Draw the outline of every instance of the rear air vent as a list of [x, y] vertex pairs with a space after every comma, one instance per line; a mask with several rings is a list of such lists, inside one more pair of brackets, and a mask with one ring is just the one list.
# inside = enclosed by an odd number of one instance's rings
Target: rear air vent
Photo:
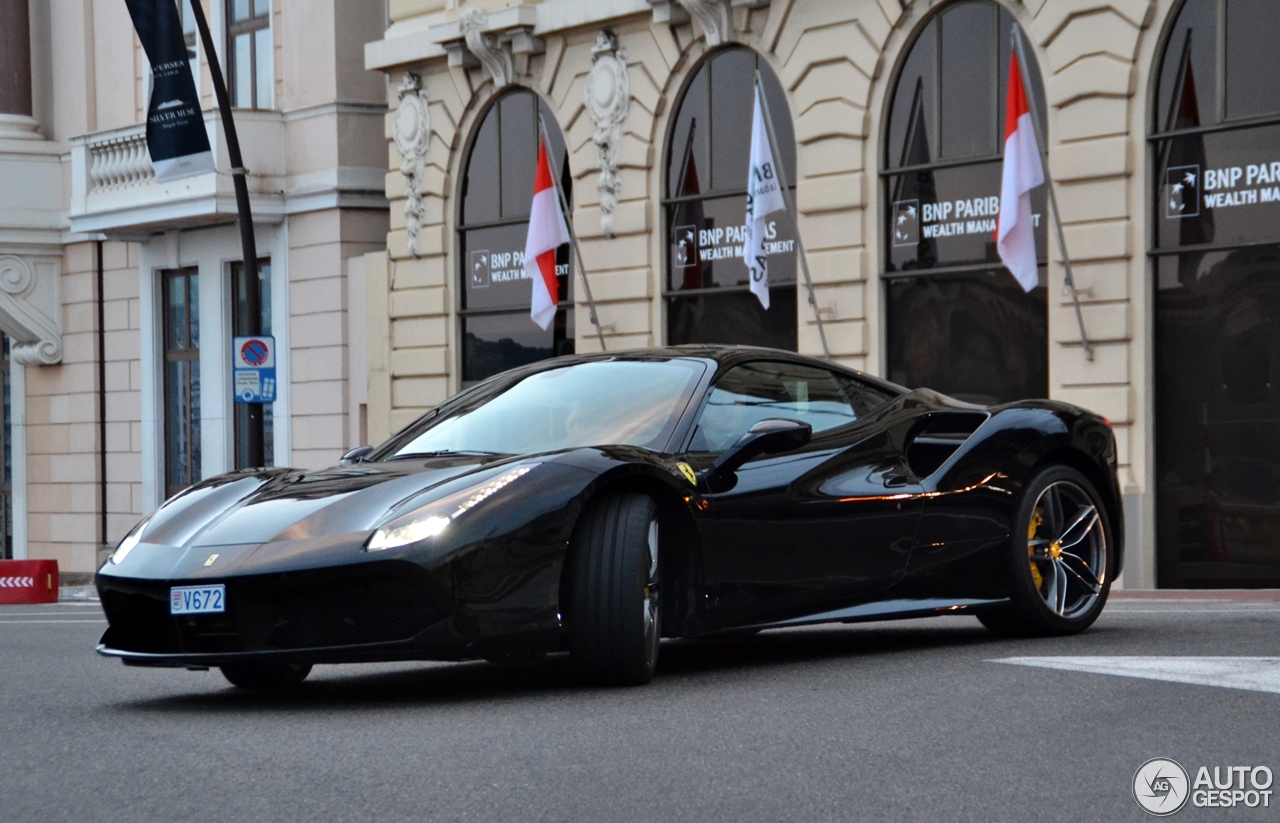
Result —
[[918, 477], [925, 477], [932, 474], [985, 422], [989, 415], [981, 412], [938, 412], [924, 416], [909, 436], [906, 456], [909, 467]]

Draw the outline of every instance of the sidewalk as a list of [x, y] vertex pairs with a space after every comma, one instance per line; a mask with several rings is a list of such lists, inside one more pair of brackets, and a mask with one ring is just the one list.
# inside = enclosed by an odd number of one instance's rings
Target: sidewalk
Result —
[[1109, 600], [1183, 601], [1225, 601], [1248, 602], [1271, 602], [1280, 601], [1280, 589], [1218, 589], [1214, 590], [1161, 589], [1157, 590], [1112, 590]]

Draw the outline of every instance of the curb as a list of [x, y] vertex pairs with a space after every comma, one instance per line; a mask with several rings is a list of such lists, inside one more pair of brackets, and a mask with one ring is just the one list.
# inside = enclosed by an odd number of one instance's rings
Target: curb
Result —
[[95, 586], [90, 585], [83, 586], [61, 586], [59, 589], [59, 602], [99, 602], [98, 593]]

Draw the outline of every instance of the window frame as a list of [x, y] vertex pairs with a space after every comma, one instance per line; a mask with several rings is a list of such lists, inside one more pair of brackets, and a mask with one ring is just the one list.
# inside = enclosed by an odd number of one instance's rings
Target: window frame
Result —
[[[992, 294], [991, 278], [1013, 278], [999, 258], [919, 266], [920, 258], [908, 268], [895, 268], [893, 234], [895, 186], [902, 186], [909, 175], [970, 168], [980, 172], [1003, 162], [1005, 113], [1009, 59], [1014, 50], [1009, 38], [1009, 27], [1016, 26], [1026, 34], [1013, 12], [995, 0], [965, 0], [946, 4], [926, 15], [899, 56], [892, 85], [884, 106], [878, 176], [881, 203], [876, 228], [881, 261], [878, 267], [885, 364], [894, 376], [898, 365], [892, 356], [905, 331], [896, 324], [893, 303], [895, 287], [926, 284], [931, 280], [944, 283], [959, 281]], [[948, 45], [947, 15], [961, 6], [980, 3], [988, 8], [994, 18], [988, 47], [995, 52], [990, 78], [994, 144], [988, 150], [962, 156], [942, 156], [949, 121], [943, 117], [943, 96], [946, 92], [943, 54]], [[1043, 304], [1044, 328], [1036, 358], [1025, 385], [1010, 386], [1021, 395], [1030, 390], [1036, 398], [1049, 396], [1049, 342], [1048, 225], [1037, 227], [1037, 266], [1042, 285], [1025, 294], [1028, 301], [1035, 301], [1037, 314]], [[1047, 108], [1043, 76], [1035, 54], [1027, 54], [1029, 66], [1020, 66], [1024, 84], [1039, 110], [1040, 134], [1047, 134]], [[902, 155], [911, 144], [916, 105], [933, 116], [931, 131], [927, 134], [929, 163], [908, 163]], [[932, 37], [932, 59], [917, 76], [930, 84], [932, 99], [917, 102], [915, 96], [921, 92], [909, 86], [909, 71], [916, 48], [929, 48], [922, 38]], [[901, 144], [893, 145], [895, 116], [906, 117]], [[989, 194], [1000, 195], [998, 174]], [[1044, 383], [1030, 379], [1044, 372]], [[1006, 345], [1005, 353], [1022, 349]], [[1048, 211], [1045, 203], [1043, 222], [1047, 221]], [[986, 254], [991, 254], [995, 244], [989, 244]], [[939, 204], [951, 198], [937, 196]], [[924, 221], [920, 220], [922, 240]]]
[[0, 331], [0, 381], [3, 391], [3, 402], [0, 406], [0, 497], [2, 501], [0, 512], [3, 522], [0, 526], [0, 559], [14, 559], [13, 522], [14, 518], [12, 469], [14, 460], [12, 430], [12, 406], [14, 399], [11, 381], [11, 338]]
[[[1239, 242], [1224, 241], [1163, 247], [1159, 245], [1161, 216], [1164, 211], [1156, 204], [1161, 198], [1162, 147], [1173, 143], [1176, 139], [1280, 125], [1280, 110], [1269, 114], [1249, 116], [1232, 119], [1227, 116], [1226, 99], [1228, 60], [1226, 38], [1226, 0], [1184, 0], [1169, 17], [1169, 28], [1164, 34], [1159, 53], [1153, 62], [1155, 70], [1151, 79], [1153, 91], [1148, 112], [1152, 126], [1146, 139], [1152, 187], [1146, 203], [1150, 208], [1149, 234], [1147, 256], [1151, 262], [1152, 276], [1158, 276], [1159, 259], [1187, 254], [1208, 253], [1280, 245], [1280, 230], [1270, 239]], [[1180, 47], [1175, 41], [1176, 29], [1188, 7], [1197, 2], [1214, 2], [1217, 29], [1214, 50], [1216, 77], [1214, 121], [1208, 125], [1180, 129], [1163, 127], [1160, 120], [1165, 101], [1160, 96], [1165, 61], [1170, 52]], [[1179, 87], [1176, 83], [1171, 89], [1169, 115], [1176, 116], [1172, 98], [1177, 96]]]
[[[227, 0], [224, 4], [226, 32], [225, 41], [226, 83], [229, 97], [233, 102], [233, 108], [257, 110], [274, 110], [274, 39], [272, 35], [270, 52], [266, 59], [271, 71], [272, 101], [260, 101], [258, 97], [260, 70], [260, 58], [258, 54], [257, 32], [264, 30], [270, 32], [272, 15], [271, 0], [249, 0], [250, 16], [244, 20], [233, 20], [235, 0]], [[237, 81], [238, 70], [235, 43], [237, 36], [249, 35], [250, 66], [249, 70], [250, 86], [248, 93], [250, 106], [239, 106], [234, 103], [241, 93]], [[253, 13], [259, 1], [267, 3], [267, 11], [259, 16]]]
[[[688, 428], [681, 440], [679, 453], [707, 456], [720, 454], [724, 451], [691, 451], [693, 440], [708, 406], [712, 394], [727, 375], [740, 368], [761, 364], [770, 364], [815, 370], [830, 377], [840, 392], [854, 417], [849, 423], [813, 432], [812, 443], [835, 433], [861, 424], [905, 392], [905, 388], [888, 385], [882, 386], [850, 373], [823, 365], [780, 358], [761, 357], [731, 364], [711, 376], [698, 404], [690, 416]], [[883, 401], [869, 408], [866, 413], [859, 413], [850, 396], [846, 384], [862, 386], [886, 396]], [[806, 446], [796, 451], [804, 451], [810, 447]], [[898, 389], [899, 393], [894, 395], [894, 389]]]
[[[663, 167], [662, 198], [659, 204], [662, 214], [661, 238], [664, 258], [660, 295], [663, 311], [663, 334], [670, 345], [670, 323], [671, 305], [675, 300], [736, 294], [752, 294], [749, 283], [727, 286], [709, 286], [693, 289], [671, 289], [673, 263], [671, 251], [676, 211], [683, 205], [739, 198], [743, 199], [743, 213], [745, 219], [745, 199], [748, 193], [748, 185], [726, 189], [714, 189], [715, 174], [710, 166], [704, 173], [710, 186], [707, 191], [684, 195], [674, 194], [670, 173], [676, 162], [676, 129], [687, 98], [694, 85], [717, 59], [730, 52], [749, 52], [753, 57], [756, 69], [771, 77], [781, 86], [780, 78], [760, 52], [745, 46], [731, 45], [709, 52], [690, 73], [674, 107], [666, 140], [667, 152]], [[797, 276], [793, 281], [770, 284], [771, 304], [777, 299], [794, 302], [797, 298], [799, 260], [796, 261]], [[798, 152], [793, 138], [791, 148], [791, 173], [788, 182], [789, 199], [794, 205], [798, 182], [795, 170], [798, 166]], [[698, 135], [696, 139], [708, 142], [706, 155], [714, 166], [710, 142], [710, 133], [697, 127], [695, 118], [694, 132], [706, 132], [705, 136]], [[706, 106], [709, 111], [714, 108], [709, 85]], [[797, 346], [799, 341], [799, 320], [797, 316], [795, 331]], [[784, 116], [792, 117], [788, 106]]]
[[[513, 87], [496, 95], [476, 120], [464, 154], [455, 209], [454, 235], [458, 252], [457, 276], [458, 292], [454, 309], [458, 322], [457, 333], [459, 337], [457, 360], [460, 389], [470, 389], [497, 375], [492, 375], [470, 380], [466, 378], [466, 320], [477, 317], [522, 316], [532, 324], [529, 305], [499, 308], [471, 307], [467, 305], [467, 276], [469, 272], [467, 236], [472, 232], [528, 225], [530, 214], [467, 223], [466, 218], [466, 201], [470, 167], [476, 144], [490, 117], [497, 117], [497, 154], [500, 169], [502, 146], [501, 105], [506, 98], [527, 93], [533, 100], [535, 115], [542, 114], [542, 122], [548, 130], [559, 128], [551, 106], [534, 90], [522, 87]], [[567, 250], [568, 273], [556, 307], [556, 314], [548, 330], [552, 335], [553, 357], [572, 354], [574, 349], [558, 354], [553, 353], [557, 335], [563, 327], [563, 341], [576, 348], [576, 328], [574, 323], [575, 267], [573, 246], [569, 242]], [[559, 136], [565, 157], [556, 183], [573, 210], [573, 193], [567, 140], [561, 130]], [[499, 190], [497, 203], [498, 215], [502, 214], [502, 194]], [[531, 187], [527, 196], [532, 203], [533, 191]], [[536, 158], [537, 145], [535, 141], [534, 154]]]
[[[167, 411], [173, 390], [168, 367], [169, 363], [180, 362], [194, 363], [198, 369], [200, 361], [200, 350], [198, 334], [192, 347], [192, 326], [199, 327], [199, 268], [192, 266], [160, 271], [161, 291], [162, 406], [163, 426], [163, 482], [166, 499], [199, 481], [202, 473], [195, 465], [200, 462], [200, 419], [193, 415], [191, 402], [186, 403], [182, 420], [173, 420]], [[186, 347], [170, 348], [169, 343], [171, 337], [170, 298], [173, 282], [180, 278], [185, 280], [186, 299], [184, 305]], [[190, 449], [183, 482], [173, 483], [175, 457], [170, 448], [175, 425], [181, 425]], [[193, 377], [193, 369], [188, 365], [185, 384], [188, 400], [199, 390], [200, 377]], [[198, 295], [193, 303], [192, 294]]]
[[[999, 22], [1001, 11], [1015, 24], [1020, 26], [1010, 11], [994, 0], [975, 0], [987, 4], [996, 11], [997, 21], [994, 44], [998, 50], [994, 74], [995, 92], [996, 147], [991, 153], [949, 158], [941, 158], [942, 134], [945, 127], [942, 117], [941, 55], [943, 46], [942, 18], [960, 3], [951, 3], [929, 14], [913, 34], [911, 41], [901, 52], [893, 87], [887, 97], [884, 109], [886, 116], [882, 130], [883, 144], [878, 175], [882, 186], [881, 218], [876, 227], [883, 254], [880, 277], [885, 280], [940, 275], [970, 274], [1006, 270], [1000, 261], [978, 262], [898, 270], [889, 270], [890, 246], [887, 230], [892, 219], [892, 179], [907, 174], [934, 171], [1002, 162], [1004, 157], [1003, 120], [1001, 116], [1007, 90], [1000, 82], [1004, 68], [999, 57], [1001, 34]], [[935, 36], [933, 108], [937, 134], [930, 136], [929, 151], [936, 159], [929, 163], [893, 166], [890, 141], [892, 117], [906, 66], [921, 37], [931, 24], [939, 26]], [[1024, 85], [1029, 85], [1039, 110], [1041, 133], [1047, 136], [1047, 109], [1043, 78], [1037, 62], [1034, 66], [1022, 67]], [[1047, 273], [1048, 251], [1047, 244], [1037, 253], [1037, 264], [1043, 275]]]

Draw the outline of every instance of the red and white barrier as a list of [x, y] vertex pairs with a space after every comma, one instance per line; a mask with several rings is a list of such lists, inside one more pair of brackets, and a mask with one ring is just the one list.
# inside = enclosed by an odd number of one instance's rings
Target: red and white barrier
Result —
[[14, 560], [0, 562], [0, 605], [27, 604], [57, 602], [59, 595], [59, 572], [56, 560]]

